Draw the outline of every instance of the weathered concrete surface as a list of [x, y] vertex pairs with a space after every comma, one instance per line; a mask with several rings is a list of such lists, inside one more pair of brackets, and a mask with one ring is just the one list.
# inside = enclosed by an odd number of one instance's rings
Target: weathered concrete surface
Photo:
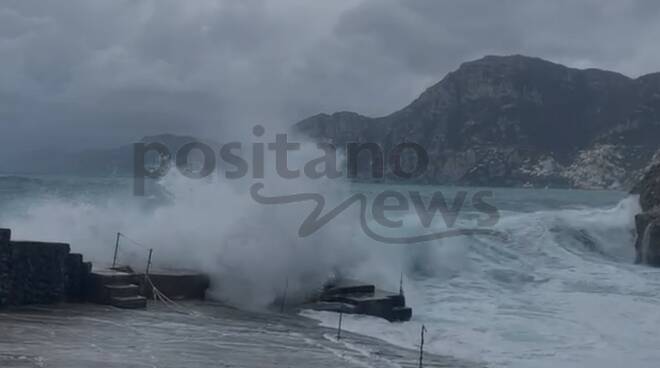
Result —
[[[0, 312], [0, 367], [7, 368], [45, 367], [62, 368], [134, 368], [153, 367], [166, 368], [229, 367], [260, 368], [275, 367], [346, 368], [417, 367], [417, 352], [398, 348], [374, 339], [348, 333], [339, 341], [334, 340], [335, 332], [318, 326], [316, 322], [294, 315], [252, 313], [231, 309], [215, 304], [196, 302], [185, 302], [183, 306], [194, 314], [188, 315], [173, 313], [158, 303], [150, 305], [148, 311], [126, 311], [98, 305], [67, 305], [43, 309], [31, 308]], [[470, 367], [481, 366], [443, 357], [425, 354], [425, 367]]]
[[114, 269], [107, 269], [93, 270], [89, 276], [86, 285], [86, 292], [88, 296], [88, 300], [95, 303], [127, 308], [146, 308], [146, 299], [154, 299], [153, 286], [157, 288], [161, 294], [172, 300], [203, 300], [207, 289], [210, 285], [210, 279], [206, 275], [190, 271], [176, 270], [153, 270], [149, 275], [134, 273], [130, 268]]
[[147, 302], [146, 298], [140, 295], [139, 279], [145, 276], [113, 269], [108, 269], [104, 270], [93, 270], [86, 281], [88, 300], [97, 304], [110, 305], [121, 308], [128, 309], [143, 309], [147, 307]]
[[95, 303], [104, 304], [110, 304], [110, 300], [112, 296], [109, 289], [105, 286], [112, 285], [137, 285], [139, 282], [139, 278], [136, 274], [112, 270], [98, 270], [94, 269], [90, 275], [86, 283], [87, 289], [88, 300]]

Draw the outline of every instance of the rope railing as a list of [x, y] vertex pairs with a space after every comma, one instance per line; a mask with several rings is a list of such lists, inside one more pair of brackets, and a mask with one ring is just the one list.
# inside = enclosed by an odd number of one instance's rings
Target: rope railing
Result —
[[189, 315], [195, 315], [195, 312], [187, 312], [184, 307], [174, 301], [156, 287], [150, 276], [153, 254], [153, 249], [142, 243], [120, 232], [117, 233], [117, 234], [112, 267], [114, 270], [117, 266], [117, 260], [119, 252], [121, 240], [125, 240], [132, 244], [137, 246], [144, 250], [148, 250], [148, 256], [145, 271], [145, 281], [151, 289], [154, 300], [162, 302], [165, 306], [177, 313]]
[[116, 237], [116, 241], [115, 245], [112, 266], [112, 270], [118, 266], [118, 258], [120, 250], [121, 241], [124, 240], [146, 251], [152, 250], [151, 248], [140, 242], [124, 234], [125, 233], [118, 232]]

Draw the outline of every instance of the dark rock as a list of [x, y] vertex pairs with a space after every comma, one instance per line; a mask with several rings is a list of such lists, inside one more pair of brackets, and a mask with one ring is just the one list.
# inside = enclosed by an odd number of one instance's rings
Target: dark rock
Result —
[[633, 188], [632, 193], [640, 195], [640, 204], [643, 211], [649, 211], [660, 206], [660, 163], [651, 167], [646, 173], [640, 182]]
[[[414, 142], [424, 146], [430, 158], [430, 168], [417, 180], [423, 183], [504, 186], [526, 185], [589, 188], [631, 187], [660, 146], [660, 76], [650, 75], [635, 79], [613, 72], [593, 69], [578, 70], [536, 58], [516, 56], [490, 56], [463, 64], [406, 107], [385, 117], [371, 118], [349, 112], [316, 115], [295, 125], [296, 130], [318, 141], [330, 142], [342, 148], [349, 142], [372, 142], [380, 144], [388, 152], [400, 142]], [[369, 179], [368, 165], [363, 165], [359, 179]], [[386, 180], [399, 180], [390, 171], [386, 171]]]
[[650, 167], [641, 180], [633, 189], [632, 194], [639, 194], [639, 201], [643, 212], [635, 217], [636, 230], [637, 236], [635, 244], [636, 254], [636, 262], [650, 265], [660, 267], [660, 163]]
[[637, 247], [638, 262], [656, 267], [660, 267], [660, 219], [655, 218], [646, 227], [640, 238], [638, 248]]
[[645, 212], [635, 216], [636, 231], [637, 235], [635, 244], [636, 254], [636, 258], [635, 263], [643, 263], [642, 254], [643, 243], [645, 240], [646, 231], [651, 223], [657, 220], [660, 220], [660, 212]]

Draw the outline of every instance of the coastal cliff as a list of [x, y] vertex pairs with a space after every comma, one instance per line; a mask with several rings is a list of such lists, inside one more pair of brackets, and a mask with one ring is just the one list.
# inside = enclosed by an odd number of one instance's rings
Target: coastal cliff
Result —
[[590, 189], [630, 189], [640, 178], [660, 146], [656, 138], [660, 135], [660, 72], [633, 79], [615, 72], [593, 69], [579, 70], [537, 58], [516, 55], [512, 56], [488, 56], [478, 60], [464, 63], [406, 107], [385, 117], [371, 118], [351, 112], [315, 115], [296, 124], [294, 129], [313, 139], [342, 146], [350, 142], [372, 142], [380, 144], [386, 151], [402, 142], [414, 142], [424, 146], [430, 159], [429, 170], [418, 180], [423, 183], [465, 185], [559, 187]]
[[632, 193], [640, 195], [640, 205], [643, 212], [635, 217], [637, 239], [635, 244], [636, 254], [636, 262], [646, 264], [653, 266], [660, 267], [660, 162], [650, 167], [642, 179], [633, 189]]

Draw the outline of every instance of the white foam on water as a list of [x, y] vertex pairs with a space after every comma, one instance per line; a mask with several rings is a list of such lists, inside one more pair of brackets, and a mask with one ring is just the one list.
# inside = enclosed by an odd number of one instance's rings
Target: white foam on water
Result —
[[[615, 206], [572, 209], [547, 210], [523, 213], [507, 211], [496, 228], [508, 234], [508, 240], [460, 239], [445, 241], [428, 250], [434, 257], [424, 256], [425, 268], [436, 271], [429, 277], [411, 277], [406, 280], [408, 301], [415, 311], [411, 323], [390, 323], [377, 318], [362, 316], [345, 316], [343, 326], [346, 330], [376, 337], [407, 348], [419, 349], [421, 324], [428, 328], [425, 345], [427, 351], [482, 362], [501, 367], [654, 367], [660, 357], [660, 335], [656, 332], [660, 319], [660, 270], [633, 265], [634, 214], [639, 211], [636, 198], [627, 198]], [[303, 312], [306, 316], [314, 318], [331, 328], [337, 328], [337, 315], [325, 312]]]
[[[344, 329], [372, 336], [404, 347], [418, 349], [421, 324], [427, 325], [428, 333], [425, 346], [428, 351], [505, 367], [651, 367], [660, 360], [660, 333], [660, 270], [634, 265], [634, 214], [639, 211], [636, 198], [627, 198], [617, 204], [608, 193], [567, 191], [497, 190], [494, 195], [502, 216], [495, 228], [507, 234], [505, 238], [457, 237], [415, 246], [388, 246], [371, 240], [361, 233], [355, 211], [349, 211], [318, 233], [304, 239], [297, 236], [298, 228], [314, 205], [264, 207], [253, 202], [245, 185], [221, 185], [212, 181], [192, 181], [173, 174], [161, 183], [167, 195], [162, 203], [153, 204], [153, 199], [124, 198], [113, 195], [93, 201], [50, 193], [46, 195], [20, 197], [0, 214], [0, 225], [12, 228], [16, 238], [70, 242], [74, 250], [97, 262], [110, 262], [117, 230], [155, 249], [155, 262], [162, 266], [177, 265], [209, 272], [213, 277], [215, 295], [244, 307], [265, 306], [282, 293], [287, 278], [291, 292], [308, 292], [339, 268], [350, 276], [376, 283], [379, 287], [397, 291], [402, 271], [408, 304], [415, 310], [412, 322], [392, 324], [372, 317], [345, 316]], [[296, 183], [269, 183], [266, 189], [274, 195], [324, 191], [331, 199], [344, 200], [351, 194], [344, 185]], [[126, 246], [121, 253], [140, 265], [147, 259], [144, 249]], [[415, 215], [408, 215], [401, 233], [418, 234], [427, 230], [415, 225]], [[336, 314], [304, 312], [331, 327], [336, 327]], [[377, 191], [386, 188], [372, 185], [369, 190]]]

